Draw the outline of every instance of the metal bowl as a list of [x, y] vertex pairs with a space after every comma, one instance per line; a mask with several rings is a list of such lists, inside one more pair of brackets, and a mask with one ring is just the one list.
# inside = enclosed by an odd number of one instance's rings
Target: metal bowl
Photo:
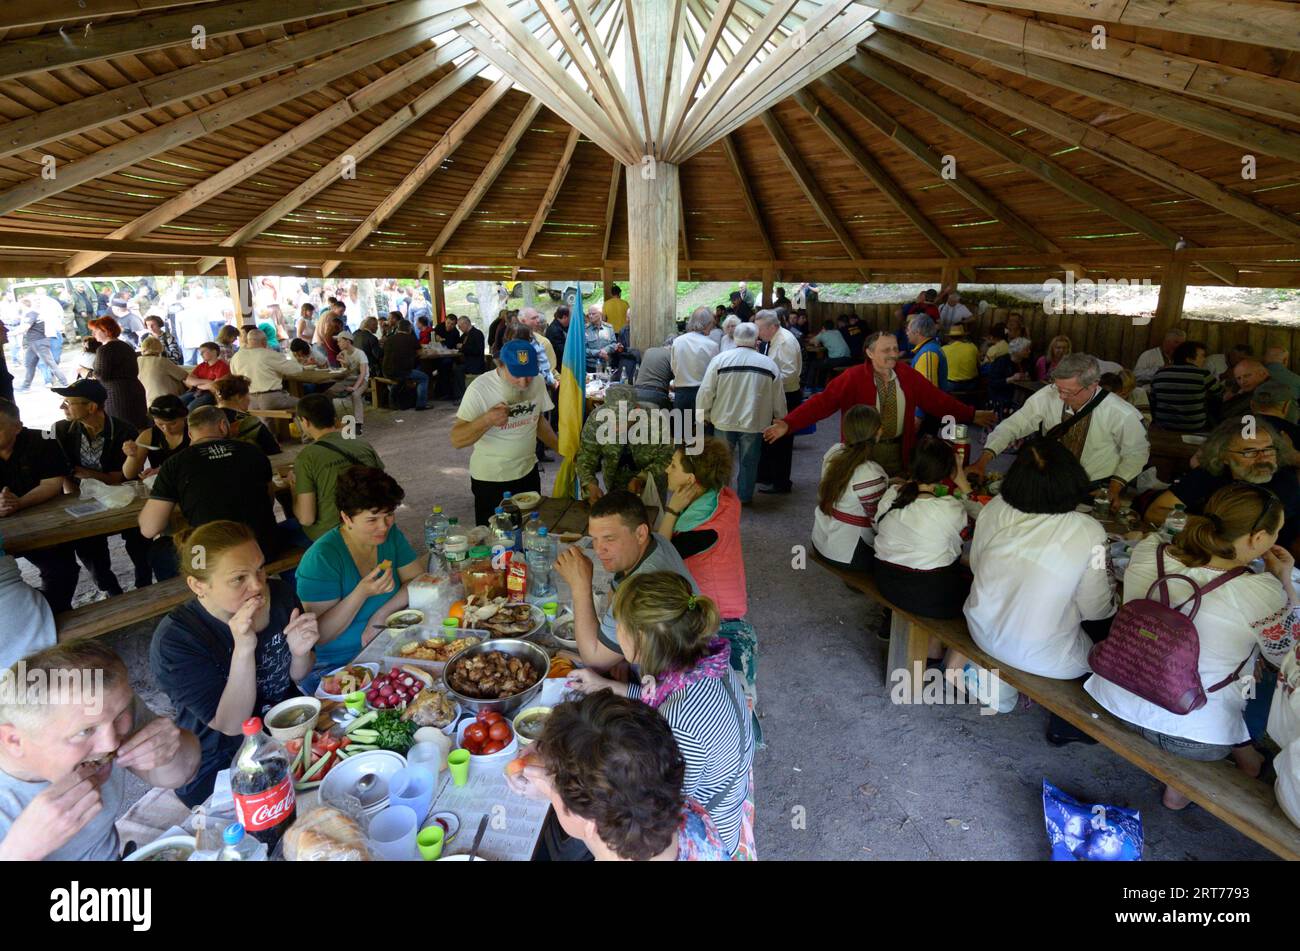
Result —
[[[449, 659], [443, 673], [443, 686], [449, 696], [459, 704], [465, 713], [476, 714], [481, 711], [493, 711], [505, 714], [513, 713], [526, 705], [541, 692], [550, 663], [549, 655], [539, 646], [531, 642], [518, 639], [496, 639], [464, 649]], [[489, 700], [470, 697], [457, 691], [451, 686], [450, 675], [466, 658], [496, 651], [518, 657], [529, 662], [541, 675], [536, 683], [523, 691], [509, 697]]]

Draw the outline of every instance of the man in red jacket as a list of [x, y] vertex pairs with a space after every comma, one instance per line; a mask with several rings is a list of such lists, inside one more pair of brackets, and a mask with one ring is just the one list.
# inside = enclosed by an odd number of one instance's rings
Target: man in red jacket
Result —
[[936, 417], [953, 416], [956, 421], [990, 427], [996, 424], [996, 415], [991, 411], [978, 411], [946, 394], [905, 363], [900, 363], [897, 339], [892, 333], [876, 332], [869, 337], [865, 345], [866, 361], [834, 378], [824, 391], [806, 401], [764, 431], [764, 439], [771, 443], [791, 430], [798, 431], [838, 411], [843, 412], [860, 403], [874, 406], [881, 414], [881, 425], [874, 458], [891, 476], [901, 473], [911, 456], [917, 436], [916, 408]]

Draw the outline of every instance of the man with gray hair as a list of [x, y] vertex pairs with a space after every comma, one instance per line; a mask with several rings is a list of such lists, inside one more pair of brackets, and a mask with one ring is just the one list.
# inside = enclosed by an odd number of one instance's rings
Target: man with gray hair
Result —
[[672, 342], [670, 356], [674, 382], [674, 409], [689, 410], [695, 408], [698, 391], [710, 362], [719, 352], [719, 345], [710, 335], [714, 325], [713, 312], [707, 307], [701, 306], [693, 312], [687, 323], [686, 332], [676, 337]]
[[912, 366], [933, 385], [946, 392], [950, 390], [947, 372], [947, 359], [936, 337], [937, 327], [934, 319], [924, 313], [917, 313], [910, 317], [907, 324], [907, 337], [912, 349]]
[[1076, 352], [1063, 358], [1054, 371], [1052, 384], [1029, 397], [1022, 408], [997, 426], [989, 436], [982, 456], [968, 470], [982, 478], [987, 464], [1017, 440], [1036, 434], [1060, 441], [1076, 456], [1096, 487], [1107, 487], [1112, 506], [1117, 503], [1124, 487], [1142, 472], [1148, 460], [1150, 449], [1141, 414], [1134, 406], [1099, 386], [1100, 370], [1096, 357]]
[[696, 407], [714, 427], [717, 436], [726, 440], [738, 462], [737, 493], [742, 505], [752, 501], [763, 442], [762, 435], [767, 428], [786, 416], [786, 402], [779, 367], [770, 357], [757, 353], [758, 327], [752, 323], [741, 323], [733, 331], [735, 347], [714, 357], [709, 363], [697, 396]]
[[230, 361], [230, 374], [248, 377], [251, 409], [293, 409], [298, 401], [284, 389], [284, 379], [301, 375], [302, 367], [288, 355], [268, 349], [266, 333], [257, 329], [246, 330], [244, 344]]
[[1186, 332], [1178, 328], [1171, 328], [1165, 335], [1161, 345], [1144, 351], [1139, 357], [1134, 368], [1134, 376], [1139, 386], [1146, 386], [1150, 384], [1158, 370], [1171, 363], [1175, 350], [1188, 339]]
[[[802, 347], [795, 335], [780, 325], [779, 316], [773, 309], [759, 310], [754, 319], [762, 345], [759, 349], [773, 360], [782, 375], [782, 387], [788, 413], [803, 402], [802, 381]], [[787, 494], [793, 489], [790, 475], [792, 463], [793, 437], [793, 432], [773, 442], [764, 444], [759, 464], [758, 481], [770, 487], [759, 490], [767, 494]]]

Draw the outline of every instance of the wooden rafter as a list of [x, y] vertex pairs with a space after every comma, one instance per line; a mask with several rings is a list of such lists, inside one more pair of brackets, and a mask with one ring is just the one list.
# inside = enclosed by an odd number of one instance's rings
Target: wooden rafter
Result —
[[42, 26], [51, 23], [73, 21], [122, 14], [133, 14], [175, 7], [194, 6], [207, 0], [8, 0], [0, 8], [0, 30], [23, 26]]
[[427, 252], [430, 257], [440, 253], [462, 223], [475, 209], [512, 157], [520, 139], [528, 130], [541, 108], [541, 103], [531, 99], [524, 107], [509, 129], [482, 173], [452, 214]]
[[[629, 135], [635, 134], [628, 105], [620, 87], [612, 77], [612, 69], [595, 33], [583, 33], [590, 38], [586, 51], [567, 23], [555, 0], [535, 0], [553, 30], [559, 38], [571, 62], [579, 69], [591, 91], [605, 111], [615, 116]], [[580, 3], [570, 7], [581, 23], [585, 22]], [[587, 49], [595, 58], [594, 63], [587, 59]]]
[[685, 85], [677, 99], [671, 123], [668, 127], [667, 138], [662, 140], [666, 148], [676, 140], [687, 112], [695, 101], [697, 92], [722, 31], [735, 0], [719, 0], [704, 36], [694, 54], [695, 59]]
[[1059, 253], [1059, 249], [1053, 242], [1015, 214], [1010, 208], [975, 183], [969, 175], [961, 174], [951, 178], [943, 177], [943, 159], [917, 136], [857, 90], [853, 85], [834, 73], [828, 73], [820, 80], [856, 113], [902, 147], [916, 159], [940, 176], [940, 180], [972, 203], [1004, 224], [1036, 251]]
[[628, 34], [627, 48], [631, 56], [632, 74], [635, 80], [635, 92], [640, 107], [644, 131], [642, 139], [648, 149], [650, 145], [653, 126], [649, 111], [648, 98], [646, 93], [647, 85], [642, 63], [642, 49], [633, 12], [633, 0], [624, 0], [623, 6]]
[[520, 259], [526, 258], [533, 242], [543, 226], [568, 173], [572, 163], [572, 158], [580, 137], [580, 131], [576, 128], [571, 128], [559, 161], [552, 175], [545, 192], [517, 254]]
[[998, 11], [966, 0], [879, 0], [874, 6], [911, 20], [942, 26], [1056, 60], [1140, 82], [1153, 87], [1193, 95], [1232, 107], [1244, 109], [1292, 121], [1300, 118], [1300, 86], [1293, 82], [1228, 67], [1109, 36], [1103, 49], [1094, 48], [1090, 31]]
[[[274, 4], [250, 4], [242, 0], [232, 0], [199, 11], [189, 10], [170, 11], [150, 16], [145, 30], [140, 19], [108, 23], [87, 31], [75, 30], [32, 36], [0, 43], [0, 80], [41, 71], [68, 67], [124, 55], [132, 55], [179, 44], [192, 44], [195, 26], [202, 26], [207, 38], [238, 32], [270, 28], [296, 20], [348, 12], [376, 5], [380, 0], [279, 0]], [[442, 2], [443, 11], [472, 0]]]
[[[1284, 238], [1292, 239], [1300, 232], [1292, 219], [1224, 188], [1217, 183], [1020, 93], [1001, 86], [902, 41], [895, 36], [877, 34], [866, 44], [869, 48], [954, 88], [971, 97], [1131, 172], [1173, 191], [1194, 197], [1217, 209]], [[1175, 247], [1167, 235], [1147, 234], [1169, 248]], [[1228, 268], [1212, 272], [1230, 283], [1234, 276]], [[957, 110], [964, 120], [970, 121], [969, 113]]]
[[[1086, 15], [1101, 21], [1172, 31], [1182, 33], [1300, 51], [1300, 20], [1294, 3], [1283, 0], [1088, 0]], [[994, 5], [1021, 9], [1034, 13], [1048, 13], [1076, 17], [1081, 15], [1079, 0], [987, 0]]]
[[[634, 123], [631, 116], [631, 110], [608, 56], [609, 42], [602, 42], [589, 15], [583, 8], [582, 3], [571, 3], [570, 8], [575, 22], [595, 58], [595, 62], [601, 78], [608, 88], [610, 97], [616, 105], [621, 123], [631, 133], [634, 129]], [[558, 29], [557, 25], [560, 21], [558, 17], [548, 17], [554, 29]], [[549, 5], [553, 5], [553, 0], [542, 0]], [[615, 27], [617, 22], [610, 26]]]
[[616, 158], [613, 162], [611, 178], [606, 206], [602, 261], [608, 259], [614, 219], [620, 185], [622, 181], [625, 168]]
[[776, 254], [765, 225], [762, 213], [756, 200], [732, 138], [728, 135], [723, 137], [720, 141], [741, 192], [744, 203], [769, 259], [776, 259]]
[[[851, 62], [855, 68], [913, 104], [933, 115], [961, 134], [1026, 170], [1074, 200], [1093, 207], [1158, 243], [1168, 250], [1173, 250], [1183, 240], [1181, 235], [1082, 179], [1054, 160], [1029, 149], [1020, 142], [973, 116], [967, 111], [938, 95], [874, 57], [860, 51]], [[1291, 226], [1292, 234], [1282, 236], [1300, 240], [1300, 226]], [[1226, 281], [1231, 279], [1227, 272], [1215, 274]]]
[[658, 123], [651, 132], [653, 141], [663, 143], [668, 117], [677, 91], [674, 87], [673, 81], [676, 74], [676, 61], [681, 43], [681, 37], [686, 17], [686, 3], [682, 0], [678, 0], [674, 4], [673, 19], [669, 37], [668, 60], [659, 100], [661, 106]]
[[[782, 128], [778, 119], [770, 111], [761, 114], [761, 121], [777, 148], [779, 156], [820, 219], [835, 236], [851, 260], [860, 257], [859, 249], [833, 209], [829, 201]], [[864, 274], [864, 280], [870, 278]]]
[[[940, 253], [949, 258], [961, 257], [961, 253], [917, 207], [879, 162], [824, 108], [806, 91], [799, 91], [793, 97], [849, 160], [853, 162], [868, 179], [926, 238]], [[967, 277], [973, 279], [973, 269]]]

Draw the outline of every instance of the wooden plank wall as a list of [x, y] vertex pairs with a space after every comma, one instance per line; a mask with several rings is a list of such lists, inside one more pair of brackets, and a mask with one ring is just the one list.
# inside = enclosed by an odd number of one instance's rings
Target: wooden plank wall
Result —
[[[1159, 342], [1150, 340], [1150, 324], [1136, 325], [1132, 316], [1101, 314], [1047, 314], [1039, 307], [1027, 306], [1016, 310], [1022, 316], [1036, 356], [1044, 353], [1053, 336], [1062, 335], [1070, 337], [1075, 352], [1086, 352], [1132, 369], [1140, 353]], [[1293, 354], [1300, 354], [1300, 326], [1277, 325], [1239, 319], [1227, 321], [1184, 318], [1176, 324], [1187, 332], [1189, 339], [1205, 342], [1211, 354], [1222, 353], [1238, 343], [1251, 346], [1256, 356], [1262, 357], [1265, 349], [1271, 346], [1285, 347]], [[833, 320], [840, 314], [855, 312], [871, 330], [895, 330], [901, 325], [900, 304], [819, 302], [808, 312], [816, 330], [823, 320]], [[995, 323], [1004, 322], [1013, 309], [998, 307], [976, 316], [968, 326], [974, 326], [979, 337]]]

